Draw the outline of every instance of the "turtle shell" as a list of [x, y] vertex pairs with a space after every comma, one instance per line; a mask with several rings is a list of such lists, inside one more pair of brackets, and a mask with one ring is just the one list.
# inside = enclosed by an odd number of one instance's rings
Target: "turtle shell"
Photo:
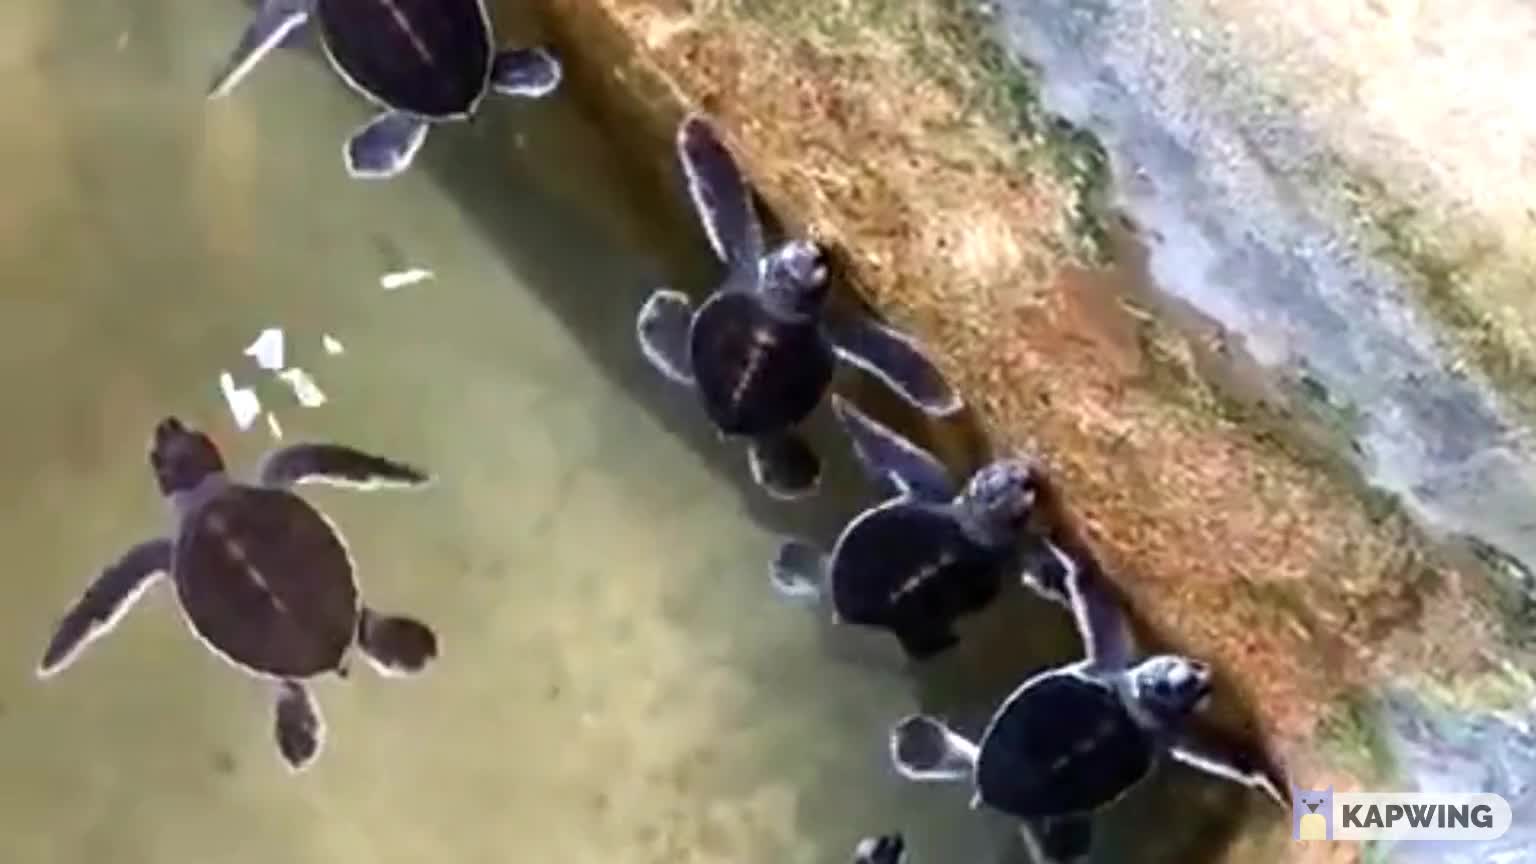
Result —
[[487, 89], [494, 57], [490, 24], [481, 0], [316, 0], [315, 13], [328, 55], [351, 85], [387, 106], [433, 119], [453, 119], [469, 115]]
[[966, 538], [948, 505], [902, 500], [885, 503], [860, 515], [845, 530], [834, 548], [830, 574], [833, 606], [843, 621], [875, 627], [922, 629], [924, 622], [948, 622], [986, 607], [997, 595], [1001, 586], [1001, 556]]
[[287, 491], [231, 485], [188, 515], [177, 536], [172, 568], [179, 601], [193, 628], [213, 649], [235, 663], [258, 673], [287, 678], [307, 677], [338, 669], [354, 640], [359, 614], [359, 595], [349, 552], [329, 522], [306, 501]]
[[706, 412], [721, 431], [733, 435], [753, 436], [788, 429], [806, 418], [819, 404], [831, 381], [836, 360], [832, 349], [823, 337], [817, 320], [788, 322], [770, 315], [756, 295], [740, 290], [727, 290], [714, 294], [695, 315], [690, 334], [690, 361]]
[[977, 793], [984, 804], [1024, 820], [1092, 811], [1111, 803], [1144, 778], [1153, 768], [1156, 751], [1152, 733], [1137, 724], [1109, 683], [1059, 669], [1036, 677], [1019, 688], [994, 716], [982, 738], [975, 776]]

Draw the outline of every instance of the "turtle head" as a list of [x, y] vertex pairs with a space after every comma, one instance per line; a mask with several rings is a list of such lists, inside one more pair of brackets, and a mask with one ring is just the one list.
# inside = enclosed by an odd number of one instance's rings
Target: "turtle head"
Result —
[[807, 240], [795, 240], [783, 244], [760, 261], [760, 290], [764, 301], [770, 310], [792, 317], [801, 317], [815, 314], [824, 302], [828, 287], [828, 270], [824, 251], [817, 243]]
[[223, 472], [225, 463], [210, 436], [186, 426], [175, 417], [167, 417], [158, 423], [154, 430], [149, 457], [161, 491], [166, 496], [193, 490], [205, 477]]
[[1038, 479], [1034, 466], [1027, 460], [1012, 458], [994, 461], [975, 473], [955, 501], [963, 529], [974, 540], [984, 545], [993, 547], [1004, 546], [1015, 541], [1031, 514], [1036, 498]]
[[1212, 692], [1211, 669], [1207, 663], [1176, 655], [1157, 655], [1144, 660], [1130, 671], [1132, 693], [1139, 706], [1165, 727], [1175, 726], [1200, 707]]

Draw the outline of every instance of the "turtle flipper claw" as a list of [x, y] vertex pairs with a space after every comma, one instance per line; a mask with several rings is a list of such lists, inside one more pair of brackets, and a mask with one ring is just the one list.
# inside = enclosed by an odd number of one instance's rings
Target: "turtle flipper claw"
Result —
[[264, 458], [258, 470], [258, 477], [263, 485], [276, 488], [285, 488], [302, 483], [313, 482], [365, 490], [387, 487], [406, 488], [424, 485], [432, 479], [426, 472], [409, 465], [339, 444], [300, 443], [274, 450]]
[[217, 99], [231, 92], [257, 63], [281, 43], [294, 30], [305, 23], [310, 14], [310, 3], [306, 0], [263, 0], [255, 16], [248, 25], [235, 49], [231, 53], [223, 67], [213, 76], [207, 89], [207, 99]]
[[831, 401], [834, 412], [852, 444], [856, 456], [865, 473], [881, 492], [893, 497], [897, 494], [907, 493], [918, 499], [947, 503], [957, 492], [954, 479], [946, 467], [931, 454], [887, 427], [864, 414], [842, 397], [834, 394]]
[[324, 741], [325, 725], [317, 705], [307, 687], [295, 681], [284, 681], [279, 684], [275, 713], [275, 739], [281, 757], [292, 772], [301, 772], [310, 766], [318, 756]]
[[387, 111], [378, 115], [357, 129], [347, 140], [344, 147], [344, 159], [349, 176], [358, 179], [389, 179], [408, 169], [424, 142], [429, 128], [427, 122], [405, 112]]
[[644, 356], [663, 376], [680, 385], [691, 387], [694, 383], [689, 352], [689, 341], [694, 311], [686, 294], [669, 289], [658, 289], [650, 296], [637, 315], [636, 324], [636, 338]]
[[777, 594], [790, 603], [804, 604], [818, 601], [822, 595], [826, 572], [826, 560], [821, 550], [803, 540], [789, 539], [782, 543], [770, 567], [770, 581]]
[[547, 96], [559, 86], [563, 76], [561, 64], [551, 53], [542, 48], [533, 48], [503, 51], [496, 56], [491, 76], [491, 86], [497, 92], [504, 95], [535, 99]]
[[755, 269], [764, 249], [762, 230], [754, 209], [751, 192], [737, 164], [711, 124], [699, 113], [684, 118], [678, 129], [676, 139], [677, 154], [687, 179], [690, 197], [711, 245], [721, 260], [736, 270]]
[[749, 447], [749, 461], [751, 473], [756, 483], [773, 497], [782, 500], [798, 500], [814, 494], [820, 483], [820, 461], [811, 447], [797, 433], [786, 431], [753, 438]]
[[422, 622], [402, 616], [386, 616], [364, 608], [359, 621], [359, 644], [370, 663], [382, 675], [389, 677], [403, 677], [421, 673], [439, 654], [438, 640], [434, 631]]
[[963, 405], [961, 398], [913, 338], [865, 315], [841, 315], [827, 322], [826, 331], [840, 357], [851, 364], [877, 377], [905, 400], [931, 416], [942, 417], [956, 413]]
[[172, 544], [167, 539], [156, 539], [137, 544], [103, 571], [59, 621], [36, 671], [39, 678], [51, 677], [73, 662], [89, 643], [109, 632], [144, 592], [171, 568]]

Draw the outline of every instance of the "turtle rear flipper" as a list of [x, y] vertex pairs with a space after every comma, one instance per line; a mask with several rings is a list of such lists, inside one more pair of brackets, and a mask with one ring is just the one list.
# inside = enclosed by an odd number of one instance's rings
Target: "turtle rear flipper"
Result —
[[947, 727], [943, 722], [927, 715], [918, 714], [906, 717], [896, 723], [891, 729], [888, 742], [890, 757], [896, 770], [909, 780], [924, 782], [959, 782], [971, 778], [979, 753], [977, 745]]
[[905, 843], [903, 835], [899, 832], [889, 834], [869, 836], [862, 839], [856, 846], [853, 858], [853, 864], [902, 864], [905, 860]]
[[39, 678], [50, 677], [72, 663], [89, 643], [109, 632], [144, 592], [170, 570], [173, 546], [168, 539], [159, 538], [137, 544], [101, 573], [58, 623], [36, 671]]
[[650, 296], [637, 315], [636, 324], [636, 336], [643, 355], [665, 377], [681, 385], [691, 387], [695, 384], [690, 356], [690, 336], [694, 312], [687, 295], [671, 289], [658, 289]]
[[822, 597], [827, 571], [827, 561], [821, 550], [808, 542], [798, 539], [789, 539], [782, 543], [770, 566], [770, 581], [778, 595], [789, 602], [804, 604], [814, 603]]
[[318, 706], [307, 687], [297, 681], [285, 680], [278, 685], [275, 713], [275, 738], [280, 755], [291, 771], [297, 773], [309, 767], [317, 757], [323, 745], [325, 728]]
[[927, 451], [861, 412], [848, 400], [834, 394], [831, 401], [834, 412], [852, 444], [856, 456], [866, 474], [882, 493], [892, 497], [898, 494], [909, 494], [916, 498], [938, 502], [949, 502], [957, 492], [954, 479], [946, 467]]
[[542, 48], [533, 48], [503, 51], [495, 57], [490, 83], [495, 91], [504, 95], [535, 99], [549, 95], [559, 86], [563, 75], [561, 64], [551, 53]]
[[416, 487], [430, 482], [430, 476], [425, 472], [407, 464], [338, 444], [320, 443], [301, 443], [273, 450], [263, 458], [257, 473], [262, 485], [274, 488], [287, 488], [301, 483], [316, 482], [364, 490], [386, 487]]
[[906, 401], [931, 416], [942, 417], [954, 414], [964, 405], [959, 396], [913, 338], [862, 314], [839, 315], [825, 322], [825, 330], [839, 356], [847, 362], [878, 378]]
[[755, 271], [764, 252], [762, 230], [753, 205], [752, 194], [733, 157], [720, 140], [714, 128], [701, 114], [691, 114], [679, 125], [675, 144], [679, 160], [687, 179], [689, 193], [697, 214], [712, 247], [722, 261], [730, 265], [733, 271]]
[[892, 624], [890, 629], [900, 643], [904, 651], [911, 660], [919, 662], [930, 659], [948, 650], [960, 642], [949, 622], [942, 620], [912, 621]]
[[770, 495], [781, 500], [795, 500], [812, 495], [820, 484], [820, 461], [814, 451], [798, 433], [786, 430], [775, 434], [753, 437], [748, 454], [751, 473], [756, 483]]
[[359, 644], [370, 663], [380, 674], [389, 677], [403, 677], [421, 673], [439, 654], [438, 638], [433, 630], [422, 622], [408, 617], [383, 615], [365, 608], [359, 618], [358, 631]]
[[388, 179], [406, 171], [424, 143], [429, 127], [427, 122], [409, 113], [398, 111], [385, 111], [360, 127], [349, 137], [344, 146], [344, 158], [348, 175], [358, 179]]
[[1092, 846], [1093, 830], [1093, 814], [1075, 814], [1029, 821], [1020, 826], [1020, 835], [1033, 860], [1042, 864], [1083, 864], [1089, 860]]
[[211, 80], [207, 92], [207, 99], [217, 99], [229, 93], [250, 71], [256, 64], [275, 48], [294, 30], [306, 22], [311, 12], [310, 0], [262, 0], [260, 7], [242, 35], [241, 39], [221, 69]]

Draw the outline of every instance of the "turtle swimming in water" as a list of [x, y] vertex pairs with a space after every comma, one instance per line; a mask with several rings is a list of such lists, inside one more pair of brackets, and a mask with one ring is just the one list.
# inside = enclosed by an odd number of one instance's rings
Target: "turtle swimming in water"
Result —
[[891, 631], [911, 660], [925, 660], [956, 645], [955, 620], [985, 608], [995, 599], [1005, 581], [1024, 566], [1026, 547], [1050, 543], [1025, 536], [1037, 493], [1038, 474], [1030, 459], [1001, 458], [979, 469], [961, 490], [938, 459], [834, 394], [832, 408], [851, 441], [860, 465], [891, 497], [862, 511], [844, 527], [829, 557], [809, 542], [798, 538], [784, 541], [769, 570], [773, 585], [781, 596], [796, 603], [830, 599], [835, 621]]
[[555, 57], [541, 46], [498, 52], [484, 0], [263, 0], [228, 60], [209, 85], [209, 99], [229, 94], [255, 65], [309, 19], [315, 18], [325, 53], [335, 71], [354, 90], [384, 110], [349, 136], [343, 149], [348, 174], [357, 178], [389, 178], [407, 170], [432, 124], [472, 119], [487, 91], [533, 99], [550, 95], [562, 80], [562, 66]]
[[169, 416], [155, 426], [149, 453], [150, 464], [175, 521], [171, 535], [140, 542], [106, 568], [59, 621], [36, 672], [48, 678], [72, 663], [89, 643], [109, 632], [141, 595], [168, 574], [180, 608], [195, 638], [238, 669], [275, 685], [275, 742], [284, 761], [294, 772], [306, 768], [318, 755], [324, 739], [324, 721], [304, 681], [333, 671], [345, 678], [353, 645], [382, 675], [397, 676], [419, 673], [439, 655], [438, 638], [428, 626], [412, 618], [379, 613], [362, 602], [352, 559], [343, 539], [322, 512], [289, 490], [297, 484], [316, 481], [360, 488], [423, 485], [430, 478], [417, 468], [337, 444], [301, 443], [274, 450], [262, 460], [254, 484], [230, 479], [213, 440]]
[[961, 401], [913, 339], [863, 314], [823, 315], [829, 283], [824, 248], [808, 239], [792, 239], [767, 252], [751, 191], [734, 159], [705, 117], [693, 113], [680, 122], [675, 145], [694, 208], [714, 252], [728, 268], [724, 280], [696, 310], [684, 293], [666, 289], [655, 290], [636, 317], [637, 338], [648, 361], [666, 378], [696, 390], [711, 421], [722, 435], [749, 439], [749, 462], [755, 480], [770, 494], [783, 500], [802, 497], [815, 491], [820, 477], [820, 459], [794, 430], [820, 403], [831, 383], [838, 357], [880, 378], [904, 399], [934, 417], [959, 411]]
[[1163, 755], [1207, 773], [1260, 790], [1284, 806], [1289, 806], [1281, 790], [1287, 785], [1258, 760], [1197, 740], [1186, 724], [1212, 692], [1211, 671], [1206, 663], [1178, 655], [1157, 655], [1132, 664], [1132, 645], [1121, 609], [1096, 569], [1069, 560], [1064, 582], [1085, 649], [1086, 659], [1039, 673], [1019, 685], [995, 711], [977, 744], [962, 736], [936, 718], [920, 714], [904, 718], [892, 727], [889, 739], [891, 760], [900, 774], [913, 781], [971, 782], [974, 790], [973, 806], [984, 805], [1023, 820], [1023, 836], [1032, 848], [1051, 847], [1053, 858], [1081, 858], [1091, 847], [1093, 813], [1115, 802], [1149, 775]]

